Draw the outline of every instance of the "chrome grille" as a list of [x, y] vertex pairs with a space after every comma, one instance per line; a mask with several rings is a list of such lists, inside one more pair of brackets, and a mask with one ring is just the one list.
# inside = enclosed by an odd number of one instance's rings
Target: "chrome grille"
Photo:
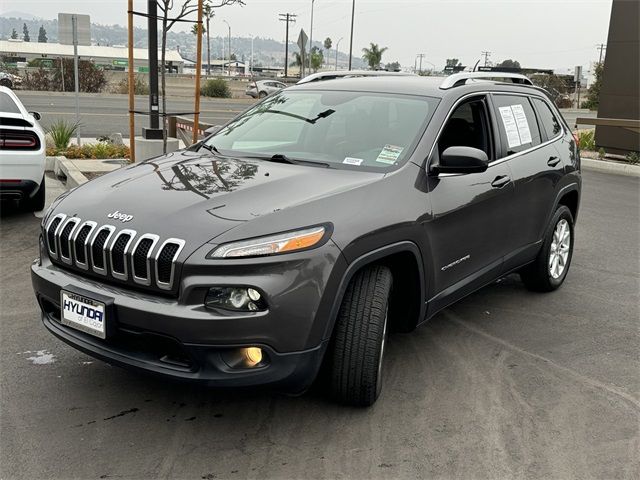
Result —
[[173, 289], [177, 259], [185, 244], [184, 239], [170, 238], [161, 243], [158, 235], [149, 233], [138, 235], [136, 231], [129, 229], [118, 230], [114, 225], [100, 225], [92, 221], [83, 221], [77, 217], [69, 217], [64, 214], [58, 214], [52, 218], [44, 229], [44, 236], [46, 240], [48, 253], [52, 260], [62, 262], [70, 266], [90, 271], [122, 281], [132, 280], [136, 283], [147, 286], [155, 286], [164, 290]]
[[155, 267], [156, 281], [159, 287], [163, 289], [170, 289], [173, 282], [175, 267], [175, 261], [184, 246], [184, 241], [176, 238], [170, 238], [163, 243], [156, 254], [156, 263]]

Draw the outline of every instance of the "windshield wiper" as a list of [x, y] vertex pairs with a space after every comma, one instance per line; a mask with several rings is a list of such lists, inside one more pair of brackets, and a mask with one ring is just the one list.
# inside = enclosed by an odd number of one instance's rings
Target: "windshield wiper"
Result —
[[330, 168], [330, 164], [324, 162], [312, 161], [313, 160], [294, 159], [284, 154], [279, 153], [269, 156], [265, 155], [265, 156], [256, 155], [252, 156], [248, 156], [247, 158], [252, 158], [278, 163], [298, 165], [310, 165]]
[[204, 143], [200, 146], [203, 148], [216, 155], [220, 156], [222, 155], [219, 151], [214, 145], [211, 145]]

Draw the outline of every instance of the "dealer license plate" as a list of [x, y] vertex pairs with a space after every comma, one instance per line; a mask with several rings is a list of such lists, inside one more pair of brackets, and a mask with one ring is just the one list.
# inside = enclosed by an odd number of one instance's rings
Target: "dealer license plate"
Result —
[[79, 294], [62, 290], [61, 293], [61, 323], [68, 326], [103, 339], [106, 339], [106, 307], [104, 303], [100, 302]]

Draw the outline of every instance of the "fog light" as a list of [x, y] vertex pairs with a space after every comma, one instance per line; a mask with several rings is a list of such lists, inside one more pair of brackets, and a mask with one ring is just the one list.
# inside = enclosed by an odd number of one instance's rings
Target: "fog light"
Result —
[[236, 348], [223, 351], [221, 355], [225, 363], [230, 367], [234, 369], [249, 369], [263, 367], [268, 364], [268, 359], [266, 354], [260, 347], [244, 347], [242, 348]]
[[252, 367], [260, 363], [263, 357], [261, 348], [256, 347], [249, 347], [244, 349], [244, 353], [248, 366]]
[[266, 310], [267, 306], [262, 294], [256, 288], [246, 287], [211, 287], [208, 292], [204, 303], [207, 308], [216, 309], [221, 309], [240, 312], [254, 312]]

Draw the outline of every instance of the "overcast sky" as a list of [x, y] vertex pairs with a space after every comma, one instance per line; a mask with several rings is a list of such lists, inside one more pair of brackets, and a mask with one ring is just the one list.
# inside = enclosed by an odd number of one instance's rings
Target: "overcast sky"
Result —
[[[356, 0], [356, 14], [354, 40], [354, 55], [360, 56], [362, 48], [373, 42], [388, 48], [383, 61], [398, 61], [404, 66], [412, 66], [417, 53], [426, 53], [424, 68], [430, 68], [429, 61], [441, 68], [446, 58], [455, 57], [471, 67], [479, 59], [483, 50], [491, 51], [491, 60], [497, 62], [509, 58], [519, 60], [522, 66], [565, 70], [581, 64], [588, 70], [592, 61], [597, 60], [596, 43], [606, 43], [612, 0], [500, 0], [496, 1], [468, 0]], [[247, 0], [244, 7], [230, 6], [219, 9], [213, 29], [226, 36], [227, 30], [223, 19], [231, 23], [233, 36], [258, 36], [284, 40], [284, 22], [278, 22], [278, 13], [297, 13], [297, 22], [291, 30], [295, 41], [301, 27], [308, 33], [310, 28], [311, 0]], [[0, 0], [0, 12], [20, 11], [49, 19], [56, 18], [58, 12], [90, 14], [93, 23], [126, 25], [126, 0]], [[335, 44], [341, 37], [340, 50], [348, 53], [351, 10], [351, 0], [315, 0], [313, 34], [316, 41], [330, 36]], [[135, 0], [135, 10], [145, 10], [147, 1]], [[185, 0], [174, 0], [178, 5]]]

